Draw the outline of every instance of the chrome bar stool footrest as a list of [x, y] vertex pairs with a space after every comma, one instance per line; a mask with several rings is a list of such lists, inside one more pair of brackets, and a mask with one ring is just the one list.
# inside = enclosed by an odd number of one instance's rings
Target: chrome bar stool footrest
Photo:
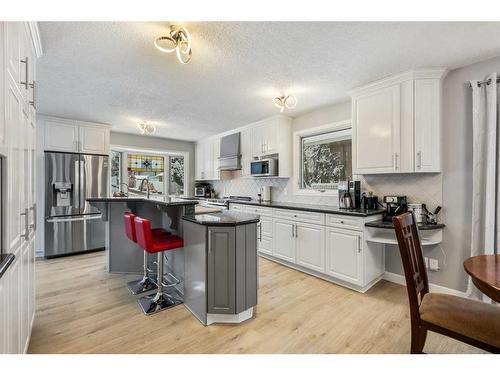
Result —
[[143, 277], [142, 279], [129, 282], [127, 284], [128, 290], [132, 293], [130, 294], [136, 295], [144, 293], [152, 290], [157, 289], [157, 284], [155, 280], [154, 280], [150, 277]]
[[175, 306], [183, 303], [183, 299], [175, 289], [169, 290], [169, 294], [165, 293], [166, 292], [152, 294], [138, 299], [138, 303], [141, 309], [145, 315], [151, 315], [163, 310], [171, 308]]

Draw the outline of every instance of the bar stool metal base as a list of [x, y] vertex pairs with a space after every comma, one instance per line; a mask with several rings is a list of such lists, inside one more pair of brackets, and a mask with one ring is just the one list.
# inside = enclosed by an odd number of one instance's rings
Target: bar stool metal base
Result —
[[136, 295], [144, 293], [153, 290], [157, 288], [157, 285], [155, 281], [150, 277], [145, 277], [145, 275], [142, 279], [129, 282], [127, 284], [128, 290], [132, 293], [130, 294]]
[[165, 310], [175, 306], [183, 303], [182, 297], [178, 293], [173, 287], [169, 294], [164, 292], [152, 294], [142, 298], [138, 299], [138, 303], [140, 307], [145, 315], [151, 315], [163, 310]]

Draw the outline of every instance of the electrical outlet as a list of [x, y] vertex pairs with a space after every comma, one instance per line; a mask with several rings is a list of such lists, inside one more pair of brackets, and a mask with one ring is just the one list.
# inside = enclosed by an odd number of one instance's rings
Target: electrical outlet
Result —
[[427, 269], [429, 269], [429, 259], [428, 257], [424, 257], [424, 262], [426, 270]]
[[429, 258], [429, 269], [432, 271], [438, 271], [439, 269], [439, 264], [437, 259]]

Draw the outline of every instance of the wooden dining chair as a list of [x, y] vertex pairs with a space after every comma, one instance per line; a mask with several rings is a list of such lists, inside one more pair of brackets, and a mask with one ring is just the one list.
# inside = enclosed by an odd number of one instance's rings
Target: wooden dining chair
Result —
[[425, 343], [428, 330], [447, 336], [493, 353], [500, 353], [500, 306], [485, 303], [452, 295], [437, 293], [430, 293], [427, 274], [423, 259], [421, 243], [414, 215], [410, 213], [406, 213], [393, 218], [394, 225], [404, 270], [410, 307], [411, 329], [411, 353], [422, 353]]

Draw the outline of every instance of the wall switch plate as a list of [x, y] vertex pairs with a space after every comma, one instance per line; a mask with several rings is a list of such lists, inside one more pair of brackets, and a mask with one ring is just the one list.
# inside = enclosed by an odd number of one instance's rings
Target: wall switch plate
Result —
[[429, 269], [433, 271], [438, 271], [439, 269], [439, 264], [437, 259], [429, 258]]
[[429, 269], [429, 259], [428, 257], [424, 257], [424, 262], [426, 270], [427, 269]]

